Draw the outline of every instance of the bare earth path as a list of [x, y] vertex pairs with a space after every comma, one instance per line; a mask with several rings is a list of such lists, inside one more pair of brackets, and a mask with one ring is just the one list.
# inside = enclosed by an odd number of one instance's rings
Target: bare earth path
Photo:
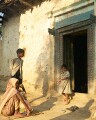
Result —
[[[35, 95], [34, 98], [31, 99], [31, 95], [32, 97], [33, 95], [28, 94], [28, 98], [30, 101], [32, 105], [34, 110], [31, 116], [30, 117], [22, 118], [14, 118], [13, 116], [8, 118], [9, 117], [6, 117], [0, 116], [0, 120], [14, 120], [12, 119], [19, 120], [92, 120], [90, 119], [91, 113], [91, 109], [95, 106], [95, 102], [93, 98], [85, 94], [82, 94], [76, 93], [75, 97], [73, 99], [69, 105], [64, 105], [63, 100], [61, 96], [54, 96], [48, 99], [45, 97], [40, 96], [42, 97], [40, 97]], [[74, 112], [72, 112], [66, 109], [67, 108], [71, 108], [69, 107], [73, 106], [75, 105], [79, 107], [79, 109]], [[22, 109], [23, 111], [23, 108]]]
[[[37, 94], [31, 93], [32, 94], [28, 94], [28, 99], [33, 107], [34, 110], [33, 111], [32, 115], [29, 117], [22, 118], [18, 118], [12, 117], [14, 116], [8, 117], [0, 116], [0, 120], [14, 120], [12, 119], [19, 120], [91, 120], [90, 116], [91, 116], [92, 111], [96, 105], [96, 97], [94, 96], [90, 96], [86, 94], [84, 94], [76, 93], [73, 99], [69, 105], [64, 105], [62, 96], [56, 95], [58, 94], [53, 94], [55, 95], [49, 98], [45, 97], [43, 97]], [[67, 108], [69, 108], [75, 105], [79, 107], [80, 108], [73, 112], [72, 112], [66, 109]], [[1, 100], [3, 92], [1, 91], [4, 91], [2, 86], [2, 82], [0, 82], [0, 100]], [[20, 110], [23, 111], [24, 109], [22, 105], [21, 104], [22, 109]], [[6, 85], [6, 80], [4, 84], [3, 82], [3, 85]], [[95, 118], [94, 120], [96, 120]]]

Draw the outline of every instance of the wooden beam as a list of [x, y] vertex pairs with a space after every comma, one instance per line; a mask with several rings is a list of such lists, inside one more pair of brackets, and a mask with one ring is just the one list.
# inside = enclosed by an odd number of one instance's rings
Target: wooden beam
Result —
[[[26, 9], [33, 9], [33, 5], [31, 0], [9, 0], [9, 2], [7, 3], [1, 3], [0, 5], [0, 9], [1, 13], [3, 10], [4, 12], [8, 17], [8, 18], [13, 16], [17, 14], [19, 14], [23, 12], [25, 12]], [[7, 1], [8, 0], [6, 0], [6, 1]]]
[[0, 6], [0, 11], [1, 11], [7, 7], [5, 6], [7, 5], [3, 4], [1, 5]]
[[3, 12], [7, 18], [9, 18], [13, 16], [13, 15], [8, 9], [4, 9]]
[[19, 1], [28, 7], [32, 9], [33, 8], [33, 4], [31, 4], [24, 0], [19, 0]]
[[27, 8], [22, 4], [19, 2], [20, 3], [15, 3], [13, 7], [19, 11], [20, 12], [21, 12], [25, 9]]
[[7, 8], [7, 6], [10, 6], [14, 3], [12, 2], [8, 3], [1, 3], [0, 6], [0, 11], [1, 11]]
[[16, 12], [15, 10], [10, 7], [5, 8], [10, 12], [10, 14], [14, 15]]
[[4, 0], [4, 3], [7, 4], [14, 2], [16, 0]]

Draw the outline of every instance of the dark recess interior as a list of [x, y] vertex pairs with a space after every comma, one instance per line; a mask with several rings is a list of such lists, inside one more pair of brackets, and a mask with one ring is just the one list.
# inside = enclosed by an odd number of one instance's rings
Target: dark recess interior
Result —
[[75, 92], [86, 93], [87, 93], [88, 89], [87, 86], [88, 88], [87, 81], [88, 83], [87, 72], [87, 30], [83, 30], [85, 31], [81, 31], [69, 34], [63, 36], [63, 43], [64, 51], [63, 49], [64, 54], [64, 58], [63, 58], [65, 65], [66, 63], [70, 71], [72, 83], [72, 87]]

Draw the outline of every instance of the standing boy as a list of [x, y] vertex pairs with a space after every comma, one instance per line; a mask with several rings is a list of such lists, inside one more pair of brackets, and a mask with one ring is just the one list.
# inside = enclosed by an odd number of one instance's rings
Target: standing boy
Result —
[[22, 58], [24, 55], [24, 50], [22, 49], [17, 49], [16, 54], [17, 52], [17, 58], [12, 59], [10, 64], [11, 76], [13, 78], [15, 78], [19, 80], [19, 85], [22, 89], [25, 93], [26, 92], [24, 87], [22, 83], [22, 68], [23, 62]]

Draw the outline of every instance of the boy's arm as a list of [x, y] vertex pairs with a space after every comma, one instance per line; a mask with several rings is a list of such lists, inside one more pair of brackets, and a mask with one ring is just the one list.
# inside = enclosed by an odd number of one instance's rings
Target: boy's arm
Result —
[[13, 67], [13, 58], [10, 62], [10, 66], [9, 67], [11, 71]]

